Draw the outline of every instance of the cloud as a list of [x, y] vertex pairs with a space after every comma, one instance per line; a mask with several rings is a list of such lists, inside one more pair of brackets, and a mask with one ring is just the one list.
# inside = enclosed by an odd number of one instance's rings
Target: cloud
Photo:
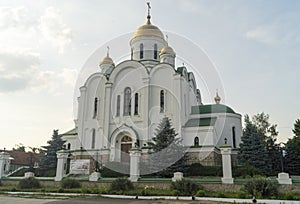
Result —
[[272, 33], [272, 28], [270, 27], [265, 26], [261, 26], [259, 27], [258, 27], [253, 30], [249, 31], [245, 33], [245, 37], [248, 39], [256, 40], [256, 41], [267, 44], [275, 44], [278, 40], [276, 36], [275, 36], [273, 31]]
[[34, 19], [30, 19], [27, 14], [29, 13], [25, 7], [18, 7], [14, 8], [6, 7], [0, 7], [0, 29], [14, 28], [18, 27], [24, 29], [32, 27], [36, 22], [34, 22]]
[[45, 13], [40, 19], [40, 23], [39, 28], [44, 37], [49, 41], [59, 48], [59, 52], [62, 53], [64, 52], [65, 45], [66, 46], [71, 43], [73, 36], [72, 38], [72, 33], [70, 28], [63, 22], [63, 19], [60, 11], [59, 10], [52, 7], [50, 7], [46, 9]]
[[4, 93], [20, 91], [29, 89], [36, 92], [44, 90], [48, 92], [55, 93], [59, 91], [62, 87], [66, 86], [74, 86], [76, 80], [77, 74], [77, 69], [64, 68], [61, 70], [56, 71], [42, 70], [39, 55], [40, 54], [29, 51], [15, 51], [13, 52], [0, 53], [0, 93]]
[[64, 53], [65, 49], [72, 41], [73, 37], [71, 28], [67, 26], [59, 9], [51, 7], [46, 8], [42, 14], [43, 15], [34, 15], [30, 13], [27, 8], [23, 7], [0, 7], [0, 44], [8, 48], [12, 46], [15, 47], [22, 47], [26, 46], [31, 48], [36, 47], [40, 47], [42, 43], [45, 43], [58, 49], [59, 53]]
[[268, 24], [260, 25], [252, 29], [247, 31], [244, 36], [248, 39], [257, 41], [258, 42], [265, 44], [272, 45], [291, 45], [293, 46], [300, 43], [300, 25], [298, 21], [299, 17], [292, 14], [286, 14], [278, 17]]
[[16, 52], [12, 53], [0, 53], [0, 92], [11, 92], [26, 89], [29, 85], [32, 79], [32, 77], [38, 68], [39, 64], [40, 64], [39, 59], [39, 54], [31, 52]]

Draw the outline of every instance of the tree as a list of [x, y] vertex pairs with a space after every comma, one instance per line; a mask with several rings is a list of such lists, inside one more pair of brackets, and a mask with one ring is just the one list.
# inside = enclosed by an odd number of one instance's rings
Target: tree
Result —
[[152, 152], [149, 159], [150, 164], [149, 169], [153, 172], [158, 172], [157, 174], [160, 176], [168, 177], [174, 174], [173, 173], [178, 171], [185, 172], [187, 168], [186, 162], [187, 158], [185, 153], [185, 149], [181, 143], [181, 139], [177, 137], [177, 134], [171, 124], [171, 120], [167, 117], [164, 117], [156, 130], [155, 136], [153, 137], [152, 141], [147, 144], [152, 148]]
[[[270, 118], [269, 115], [263, 112], [257, 114], [252, 117], [252, 121], [248, 115], [245, 116], [245, 124], [247, 128], [247, 125], [252, 124], [253, 126], [252, 132], [255, 129], [254, 133], [250, 133], [248, 128], [248, 132], [244, 128], [244, 134], [247, 132], [247, 133], [246, 137], [252, 137], [249, 135], [255, 135], [253, 139], [254, 141], [254, 138], [259, 139], [263, 149], [264, 149], [265, 155], [264, 162], [265, 160], [265, 165], [263, 166], [262, 167], [261, 171], [268, 175], [275, 175], [279, 172], [281, 171], [281, 162], [280, 162], [282, 158], [281, 150], [279, 144], [276, 143], [278, 134], [277, 127], [277, 125], [272, 125], [269, 121]], [[253, 154], [251, 158], [256, 159], [260, 158], [260, 156], [256, 154]], [[245, 143], [243, 147], [245, 148], [245, 145], [252, 145], [251, 143], [247, 144]], [[243, 138], [244, 136], [242, 137], [242, 141], [243, 143]], [[251, 147], [248, 148], [252, 149]]]
[[300, 119], [297, 119], [295, 122], [293, 132], [295, 135], [296, 136], [300, 137]]
[[295, 134], [293, 138], [289, 139], [285, 146], [285, 157], [286, 169], [288, 173], [295, 175], [300, 175], [300, 119], [297, 119], [295, 122], [293, 132]]
[[249, 165], [254, 167], [260, 170], [265, 173], [269, 169], [266, 169], [266, 152], [263, 144], [258, 131], [257, 127], [250, 121], [248, 116], [246, 116], [245, 119], [246, 126], [243, 131], [243, 135], [241, 139], [242, 141], [239, 148], [238, 157], [240, 164], [245, 165]]
[[17, 146], [16, 144], [14, 149], [13, 147], [13, 151], [18, 151], [23, 152], [27, 151], [25, 150], [25, 146], [21, 143], [20, 142]]
[[44, 150], [44, 154], [41, 159], [41, 166], [40, 164], [41, 169], [55, 169], [57, 165], [57, 159], [56, 152], [63, 149], [63, 147], [64, 141], [60, 138], [62, 137], [58, 134], [58, 130], [53, 130], [53, 134], [51, 140], [47, 141], [48, 145], [42, 147]]

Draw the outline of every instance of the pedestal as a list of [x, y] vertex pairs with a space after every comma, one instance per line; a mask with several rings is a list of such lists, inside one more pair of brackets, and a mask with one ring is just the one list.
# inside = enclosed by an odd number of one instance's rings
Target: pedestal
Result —
[[231, 159], [231, 150], [232, 150], [231, 146], [227, 145], [224, 145], [220, 147], [222, 156], [222, 164], [223, 172], [222, 183], [227, 184], [233, 184], [232, 172]]
[[277, 180], [279, 184], [291, 185], [292, 183], [292, 179], [289, 178], [289, 174], [287, 173], [281, 172], [283, 173], [278, 173], [278, 176]]
[[32, 172], [27, 172], [24, 174], [24, 178], [29, 178], [34, 177], [34, 173]]
[[173, 182], [182, 180], [183, 178], [183, 173], [181, 172], [175, 172], [173, 177], [172, 180]]
[[89, 181], [95, 181], [93, 182], [97, 181], [98, 181], [98, 180], [101, 176], [102, 175], [98, 172], [93, 172], [89, 177]]
[[134, 148], [129, 151], [130, 157], [130, 176], [129, 180], [133, 182], [137, 182], [140, 177], [140, 164], [141, 150], [137, 148]]

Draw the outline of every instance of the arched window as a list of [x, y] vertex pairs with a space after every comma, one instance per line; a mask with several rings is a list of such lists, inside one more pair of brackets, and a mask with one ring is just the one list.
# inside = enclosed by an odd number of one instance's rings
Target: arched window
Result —
[[134, 106], [135, 104], [134, 109], [134, 115], [138, 115], [138, 108], [139, 98], [138, 93], [135, 93], [135, 98], [134, 99], [135, 103]]
[[98, 110], [98, 98], [95, 98], [94, 101], [94, 107], [93, 114], [93, 118], [96, 118]]
[[131, 115], [131, 90], [128, 86], [126, 89], [125, 87], [124, 96], [124, 115]]
[[161, 90], [160, 93], [160, 111], [161, 113], [165, 111], [164, 109], [165, 109], [164, 105], [165, 107], [165, 101], [164, 90]]
[[140, 45], [140, 59], [143, 59], [144, 57], [144, 47], [142, 43]]
[[116, 116], [120, 116], [120, 95], [118, 95], [117, 98], [117, 103], [116, 112]]
[[157, 44], [154, 44], [154, 59], [157, 59], [158, 53], [157, 48]]
[[200, 138], [196, 137], [194, 139], [194, 146], [199, 146], [199, 139]]
[[92, 129], [92, 139], [91, 148], [94, 149], [95, 147], [95, 142], [96, 130], [94, 129]]
[[232, 127], [232, 138], [233, 144], [233, 148], [236, 148], [236, 138], [235, 127]]
[[68, 143], [67, 148], [69, 151], [71, 149], [71, 145], [72, 144]]

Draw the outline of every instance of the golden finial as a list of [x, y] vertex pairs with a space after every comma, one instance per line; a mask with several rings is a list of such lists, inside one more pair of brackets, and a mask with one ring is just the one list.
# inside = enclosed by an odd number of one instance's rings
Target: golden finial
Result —
[[218, 88], [216, 91], [216, 95], [214, 99], [215, 99], [216, 104], [220, 104], [221, 99], [218, 94]]
[[151, 24], [150, 19], [151, 19], [150, 10], [151, 9], [150, 2], [147, 2], [148, 11], [147, 20], [147, 24]]

